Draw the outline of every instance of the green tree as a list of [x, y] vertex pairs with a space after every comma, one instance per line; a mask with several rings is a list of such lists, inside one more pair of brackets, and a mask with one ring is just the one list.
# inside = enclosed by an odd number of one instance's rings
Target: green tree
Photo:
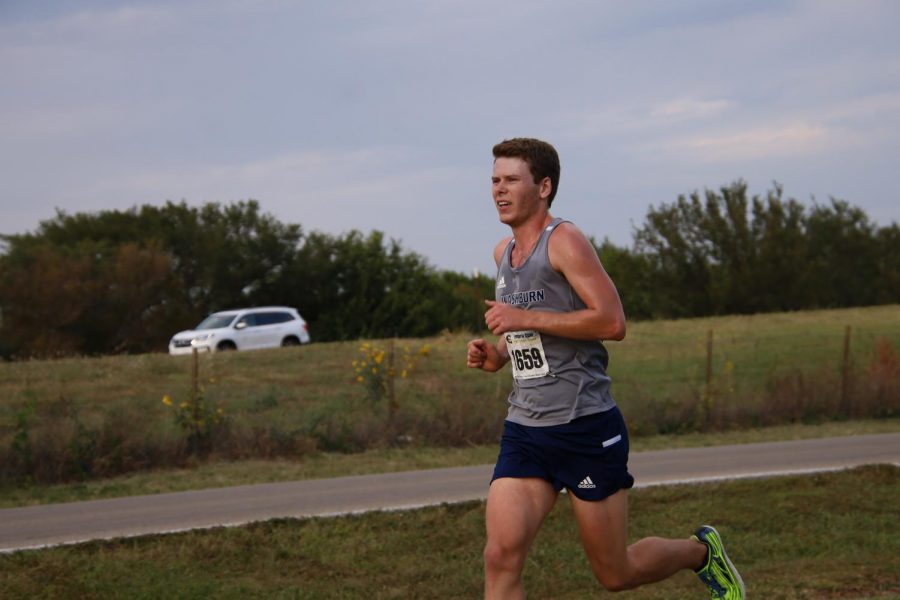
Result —
[[[437, 271], [421, 256], [377, 231], [333, 236], [318, 232], [304, 234], [299, 224], [282, 224], [251, 200], [225, 205], [209, 203], [193, 208], [184, 202], [73, 216], [60, 211], [31, 234], [0, 236], [0, 354], [21, 356], [162, 350], [172, 332], [192, 326], [211, 311], [242, 306], [284, 304], [298, 308], [310, 324], [314, 339], [321, 341], [375, 337], [431, 335], [445, 329], [483, 330], [484, 299], [495, 296], [492, 277]], [[590, 240], [618, 288], [629, 318], [680, 317], [897, 302], [900, 297], [900, 231], [896, 223], [882, 229], [875, 226], [862, 210], [836, 198], [808, 210], [794, 199], [785, 199], [778, 183], [763, 197], [748, 198], [746, 183], [737, 181], [718, 190], [679, 196], [675, 203], [651, 207], [631, 249]]]
[[894, 223], [889, 227], [880, 228], [877, 234], [877, 268], [878, 272], [877, 279], [879, 283], [874, 303], [881, 304], [896, 303], [900, 297], [900, 226]]
[[93, 243], [83, 243], [74, 247], [61, 249], [48, 245], [32, 245], [26, 250], [4, 258], [0, 272], [0, 304], [3, 308], [4, 319], [0, 332], [9, 344], [10, 352], [31, 356], [51, 356], [60, 354], [140, 351], [155, 346], [163, 346], [171, 333], [165, 327], [173, 307], [171, 301], [179, 286], [171, 271], [169, 255], [154, 247], [142, 248], [135, 244], [124, 244], [106, 258]]
[[827, 205], [815, 205], [808, 211], [794, 199], [784, 200], [782, 187], [777, 184], [763, 199], [757, 196], [748, 202], [746, 183], [738, 181], [719, 190], [679, 197], [675, 204], [650, 209], [644, 226], [636, 232], [636, 252], [647, 257], [656, 285], [654, 302], [672, 317], [741, 313], [825, 307], [845, 307], [897, 301], [897, 262], [884, 259], [898, 256], [896, 226], [879, 230], [868, 219], [864, 211], [836, 198]]
[[440, 312], [443, 321], [442, 328], [458, 331], [480, 332], [486, 328], [484, 317], [487, 307], [485, 303], [487, 299], [493, 300], [495, 296], [495, 278], [481, 274], [475, 274], [471, 276], [456, 272], [444, 271], [435, 275], [439, 291], [436, 299], [440, 304]]
[[55, 218], [42, 223], [35, 233], [4, 237], [7, 251], [0, 259], [0, 275], [4, 284], [0, 292], [1, 330], [7, 353], [45, 354], [78, 352], [85, 353], [161, 350], [173, 332], [195, 324], [203, 316], [217, 309], [265, 303], [277, 297], [284, 266], [293, 262], [301, 235], [300, 225], [285, 225], [260, 212], [258, 202], [249, 201], [223, 206], [211, 202], [198, 208], [170, 202], [161, 207], [145, 206], [128, 210], [69, 215], [59, 210]]
[[802, 283], [810, 292], [810, 299], [806, 307], [845, 307], [874, 304], [877, 300], [882, 283], [879, 271], [879, 250], [878, 237], [875, 228], [863, 211], [841, 200], [832, 199], [830, 205], [815, 205], [809, 212], [805, 221], [807, 248], [807, 259], [805, 267], [798, 275]]
[[758, 312], [796, 310], [808, 305], [810, 301], [810, 290], [803, 286], [798, 277], [798, 271], [806, 261], [807, 246], [804, 225], [804, 207], [793, 199], [782, 200], [783, 188], [776, 184], [774, 189], [768, 192], [765, 202], [755, 196], [752, 203], [752, 242], [755, 248], [755, 254], [751, 282], [744, 312]]
[[710, 289], [712, 276], [711, 243], [704, 229], [704, 208], [697, 193], [690, 197], [680, 196], [674, 204], [649, 209], [645, 225], [635, 233], [635, 250], [646, 256], [651, 265], [656, 283], [654, 303], [663, 308], [669, 317], [684, 317], [713, 313], [713, 307]]
[[83, 341], [79, 335], [78, 324], [97, 292], [91, 273], [91, 259], [82, 252], [63, 253], [50, 245], [33, 245], [27, 253], [14, 248], [12, 252], [4, 257], [0, 271], [0, 302], [3, 318], [0, 336], [6, 346], [5, 351], [12, 355], [31, 355], [46, 356], [79, 351]]
[[341, 340], [361, 337], [420, 336], [439, 331], [445, 322], [441, 314], [441, 287], [433, 269], [420, 255], [404, 251], [399, 241], [385, 239], [383, 233], [376, 231], [364, 236], [360, 231], [352, 231], [342, 236], [335, 237], [320, 233], [313, 233], [305, 237], [295, 261], [285, 267], [284, 284], [285, 296], [303, 300], [297, 302], [314, 326], [314, 333], [317, 340]]
[[590, 239], [603, 266], [614, 281], [628, 319], [653, 319], [671, 314], [674, 308], [660, 302], [660, 297], [657, 293], [657, 280], [652, 258], [645, 254], [617, 246], [607, 239], [598, 246], [595, 240]]

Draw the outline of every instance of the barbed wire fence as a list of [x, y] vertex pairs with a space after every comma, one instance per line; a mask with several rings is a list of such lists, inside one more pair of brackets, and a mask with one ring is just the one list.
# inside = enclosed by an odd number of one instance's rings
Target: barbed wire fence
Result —
[[797, 335], [796, 331], [762, 331], [749, 334], [709, 329], [702, 335], [679, 340], [664, 353], [641, 357], [640, 347], [631, 352], [612, 352], [613, 394], [639, 433], [658, 433], [856, 418], [887, 417], [900, 415], [900, 332], [848, 324]]

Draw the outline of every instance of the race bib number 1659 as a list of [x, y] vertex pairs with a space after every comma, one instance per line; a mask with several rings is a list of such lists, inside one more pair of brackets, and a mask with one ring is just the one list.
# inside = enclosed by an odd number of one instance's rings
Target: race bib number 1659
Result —
[[505, 337], [515, 379], [531, 379], [545, 376], [549, 373], [549, 369], [540, 334], [534, 331], [516, 331], [506, 333]]

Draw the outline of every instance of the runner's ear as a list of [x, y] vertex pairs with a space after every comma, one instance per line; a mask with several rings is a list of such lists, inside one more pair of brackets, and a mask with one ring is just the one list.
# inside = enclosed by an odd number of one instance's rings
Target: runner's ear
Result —
[[539, 191], [541, 199], [549, 199], [552, 192], [552, 182], [549, 177], [545, 177], [540, 183]]

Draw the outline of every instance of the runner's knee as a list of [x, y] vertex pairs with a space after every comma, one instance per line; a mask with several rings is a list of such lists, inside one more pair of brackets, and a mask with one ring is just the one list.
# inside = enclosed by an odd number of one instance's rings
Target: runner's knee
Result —
[[611, 592], [615, 592], [627, 590], [633, 587], [626, 577], [616, 573], [602, 572], [594, 570], [595, 577], [604, 589]]
[[512, 546], [501, 543], [498, 541], [489, 539], [484, 549], [484, 559], [485, 567], [488, 572], [497, 572], [501, 571], [512, 572], [518, 572], [523, 568], [525, 556], [525, 550], [516, 546]]
[[631, 589], [635, 587], [632, 583], [630, 576], [626, 569], [621, 568], [614, 568], [607, 563], [601, 563], [591, 560], [591, 569], [596, 579], [607, 591], [614, 592]]

